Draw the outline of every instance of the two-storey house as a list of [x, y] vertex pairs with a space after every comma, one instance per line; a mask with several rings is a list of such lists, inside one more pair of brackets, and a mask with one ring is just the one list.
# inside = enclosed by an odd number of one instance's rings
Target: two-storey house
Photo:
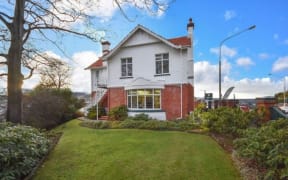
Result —
[[194, 97], [194, 76], [193, 45], [193, 36], [194, 24], [190, 17], [187, 27], [187, 33], [185, 36], [167, 39], [140, 25], [136, 26], [120, 43], [111, 50], [109, 48], [111, 44], [107, 41], [102, 42], [103, 54], [104, 55], [86, 69], [90, 69], [91, 73], [92, 98], [94, 103], [100, 103], [108, 109], [122, 105], [126, 105], [128, 109], [128, 115], [133, 116], [139, 113], [145, 113], [154, 118], [161, 120], [169, 120], [183, 118], [193, 111]]

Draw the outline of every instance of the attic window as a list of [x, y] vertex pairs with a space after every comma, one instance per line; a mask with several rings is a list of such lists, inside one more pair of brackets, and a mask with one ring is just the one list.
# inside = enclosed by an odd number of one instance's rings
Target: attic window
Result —
[[169, 74], [169, 53], [163, 53], [159, 54], [156, 54], [155, 57], [156, 73], [156, 75], [164, 75]]

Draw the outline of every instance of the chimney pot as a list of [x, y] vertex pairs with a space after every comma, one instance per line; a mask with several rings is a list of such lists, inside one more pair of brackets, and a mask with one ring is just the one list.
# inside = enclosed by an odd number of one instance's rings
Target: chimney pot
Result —
[[110, 45], [111, 45], [109, 41], [103, 41], [101, 42], [102, 48], [102, 55], [107, 55], [105, 54], [109, 53], [110, 49]]

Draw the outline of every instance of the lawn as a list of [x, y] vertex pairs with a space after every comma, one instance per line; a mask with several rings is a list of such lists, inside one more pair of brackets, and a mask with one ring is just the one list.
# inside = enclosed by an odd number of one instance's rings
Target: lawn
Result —
[[63, 131], [64, 133], [58, 144], [48, 157], [42, 167], [38, 170], [34, 179], [96, 179], [146, 179], [152, 179], [163, 180], [171, 179], [175, 180], [180, 179], [195, 179], [199, 180], [216, 179], [240, 179], [239, 174], [233, 165], [231, 160], [218, 144], [208, 136], [172, 131], [158, 131], [125, 129], [103, 130], [99, 130], [80, 127], [77, 119], [58, 127], [57, 131]]

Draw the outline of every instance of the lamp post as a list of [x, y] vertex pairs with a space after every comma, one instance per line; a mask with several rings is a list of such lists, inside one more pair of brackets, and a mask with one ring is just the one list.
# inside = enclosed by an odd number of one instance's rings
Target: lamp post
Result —
[[221, 60], [221, 56], [222, 46], [224, 43], [226, 41], [241, 34], [245, 32], [253, 29], [256, 28], [256, 25], [252, 25], [254, 26], [251, 26], [247, 28], [237, 32], [237, 33], [231, 35], [227, 37], [220, 42], [219, 49], [219, 100], [218, 105], [220, 108], [222, 99], [221, 86], [221, 63], [222, 65]]

